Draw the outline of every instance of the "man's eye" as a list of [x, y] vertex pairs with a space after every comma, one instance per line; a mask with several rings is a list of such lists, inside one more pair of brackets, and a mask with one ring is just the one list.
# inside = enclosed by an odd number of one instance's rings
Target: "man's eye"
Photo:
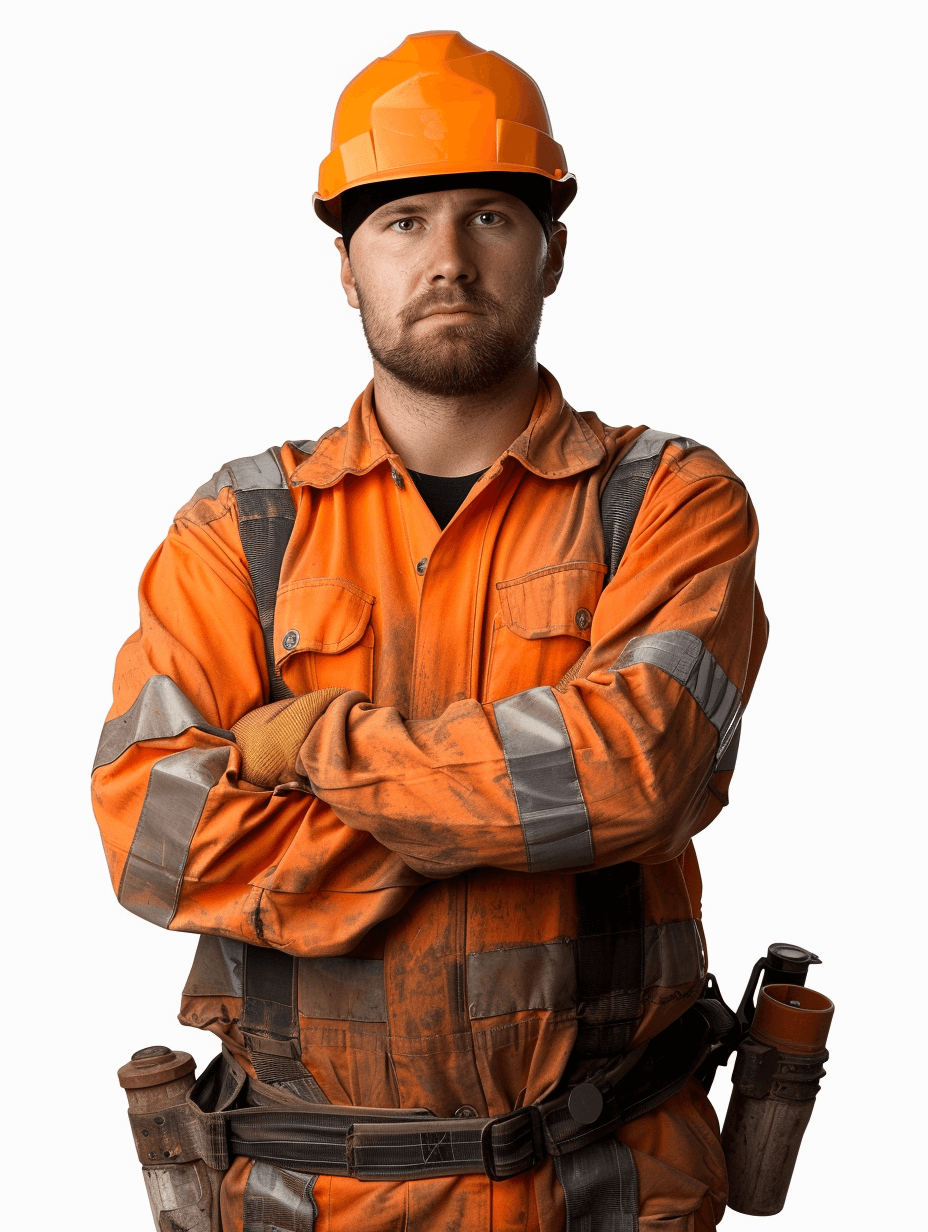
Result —
[[407, 233], [413, 230], [416, 225], [416, 220], [411, 218], [404, 218], [396, 221], [393, 225], [394, 229], [403, 233]]
[[494, 226], [499, 224], [502, 220], [501, 216], [497, 213], [493, 212], [482, 212], [475, 217], [474, 221], [480, 226]]

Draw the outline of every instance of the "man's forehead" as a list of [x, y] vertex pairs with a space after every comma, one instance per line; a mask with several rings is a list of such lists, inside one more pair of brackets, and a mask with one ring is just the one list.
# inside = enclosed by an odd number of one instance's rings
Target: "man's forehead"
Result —
[[385, 216], [392, 213], [404, 213], [412, 211], [433, 212], [474, 210], [495, 203], [514, 205], [527, 209], [519, 197], [491, 186], [441, 190], [408, 194], [387, 203], [374, 212], [374, 216]]

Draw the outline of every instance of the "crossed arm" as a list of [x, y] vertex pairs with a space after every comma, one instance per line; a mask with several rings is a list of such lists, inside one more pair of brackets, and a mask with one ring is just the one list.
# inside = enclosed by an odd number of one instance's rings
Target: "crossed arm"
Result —
[[94, 778], [94, 803], [117, 892], [126, 907], [167, 928], [229, 936], [312, 956], [349, 952], [375, 923], [396, 914], [423, 882], [483, 866], [530, 871], [594, 867], [630, 860], [657, 862], [675, 857], [723, 806], [728, 776], [717, 761], [750, 690], [767, 634], [752, 577], [757, 528], [745, 491], [726, 473], [688, 478], [662, 466], [655, 478], [622, 565], [594, 612], [591, 649], [578, 677], [561, 691], [543, 685], [494, 704], [465, 699], [428, 721], [413, 721], [354, 692], [305, 699], [290, 717], [284, 760], [273, 775], [251, 769], [255, 730], [268, 734], [262, 640], [232, 503], [205, 524], [179, 520], [146, 569], [140, 589], [141, 629], [123, 648], [117, 665], [115, 699]]

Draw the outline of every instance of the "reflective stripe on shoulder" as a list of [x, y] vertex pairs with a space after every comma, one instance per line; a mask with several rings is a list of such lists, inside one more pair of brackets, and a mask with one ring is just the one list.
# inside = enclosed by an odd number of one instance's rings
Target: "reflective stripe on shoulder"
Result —
[[258, 455], [236, 459], [227, 463], [196, 491], [194, 499], [216, 498], [224, 488], [230, 487], [237, 492], [259, 490], [286, 489], [288, 485], [280, 460], [280, 451], [278, 447], [272, 447]]
[[672, 432], [666, 432], [648, 428], [635, 441], [630, 449], [622, 458], [619, 466], [661, 456], [666, 445], [672, 442], [682, 449], [692, 448], [698, 443], [694, 440]]
[[191, 727], [228, 740], [235, 740], [231, 732], [209, 724], [172, 679], [165, 675], [157, 675], [146, 681], [134, 703], [124, 714], [107, 721], [103, 727], [93, 765], [93, 770], [116, 761], [132, 745], [142, 741], [176, 737]]
[[615, 671], [639, 664], [650, 664], [665, 672], [688, 690], [719, 734], [718, 758], [724, 753], [739, 723], [743, 707], [741, 691], [737, 688], [699, 637], [686, 630], [671, 630], [637, 637], [630, 640], [611, 670]]
[[189, 749], [167, 756], [154, 764], [149, 777], [148, 788], [118, 891], [119, 902], [134, 914], [167, 928], [175, 915], [180, 886], [191, 843], [209, 793], [220, 781], [227, 767], [231, 749], [224, 747], [209, 749]]
[[593, 864], [594, 854], [589, 817], [581, 791], [569, 738], [557, 701], [551, 688], [544, 686], [531, 689], [494, 703], [494, 710], [520, 818], [530, 872], [555, 871]]

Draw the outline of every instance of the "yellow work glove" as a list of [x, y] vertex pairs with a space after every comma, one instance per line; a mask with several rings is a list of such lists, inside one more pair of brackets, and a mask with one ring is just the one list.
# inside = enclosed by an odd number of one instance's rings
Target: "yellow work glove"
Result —
[[299, 697], [275, 702], [248, 712], [231, 728], [242, 755], [241, 777], [257, 786], [268, 788], [295, 781], [297, 777], [295, 766], [299, 751], [313, 726], [333, 700], [345, 692], [344, 688], [333, 687], [314, 691]]
[[572, 681], [578, 677], [589, 654], [589, 647], [586, 648], [579, 658], [554, 687], [556, 691], [563, 694], [567, 692], [567, 687]]

